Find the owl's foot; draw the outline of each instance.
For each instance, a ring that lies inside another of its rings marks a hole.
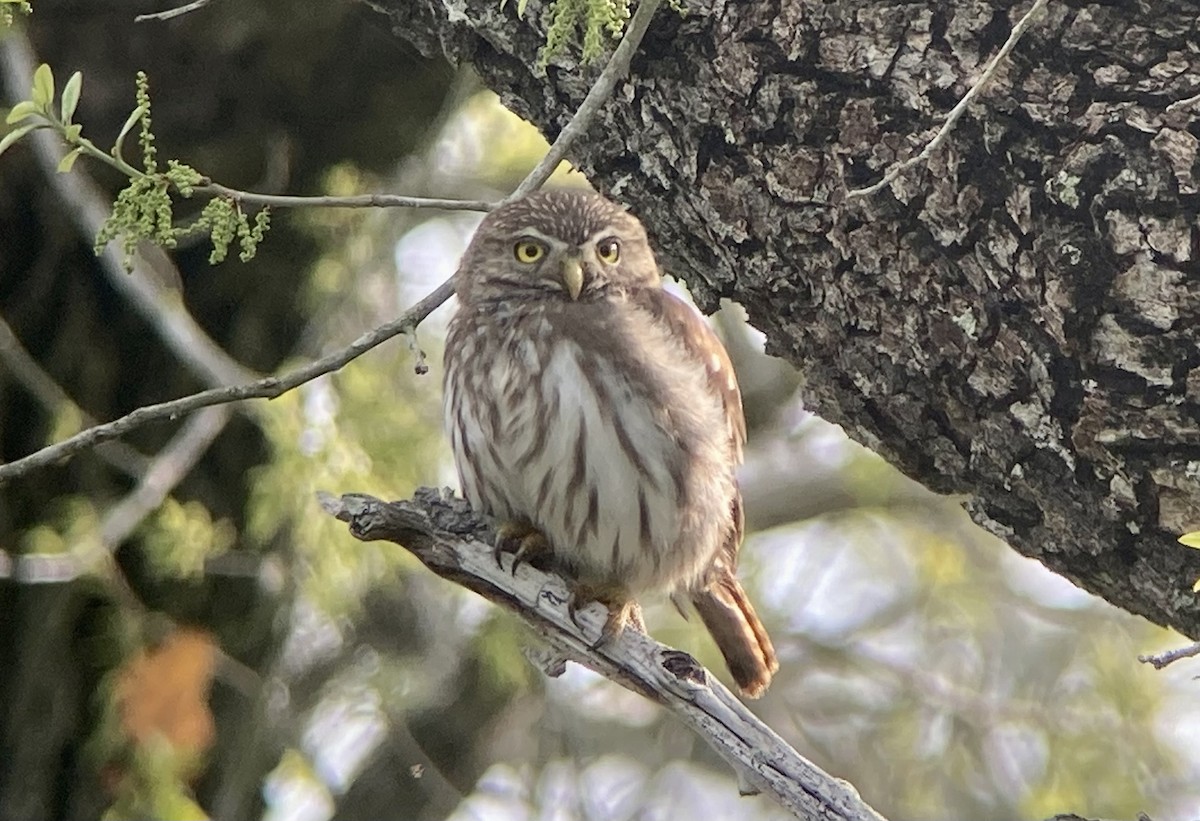
[[[594,602],[602,603],[608,612],[606,620],[597,639],[588,649],[596,650],[621,634],[627,626],[645,634],[646,630],[640,606],[635,600],[629,598],[624,590],[607,587],[572,583],[567,609],[572,622],[582,630],[582,626],[577,617],[578,610]]]
[[[541,564],[541,560],[552,555],[550,544],[543,534],[527,520],[517,519],[501,523],[498,529],[493,554],[498,566],[502,568],[502,554],[507,553],[514,554],[510,572],[514,575],[522,562],[529,561],[536,566]]]

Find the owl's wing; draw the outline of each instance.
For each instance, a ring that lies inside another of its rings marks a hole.
[[[728,426],[730,451],[733,465],[741,465],[746,437],[746,426],[739,388],[731,360],[720,339],[697,310],[663,289],[647,289],[639,296],[644,308],[667,325],[691,356],[705,368],[709,390],[721,397]],[[744,517],[740,489],[732,501],[732,512],[733,531],[726,545],[727,559],[731,570],[736,568],[736,554],[741,542],[744,529]]]

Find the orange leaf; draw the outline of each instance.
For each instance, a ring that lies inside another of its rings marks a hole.
[[[216,644],[210,633],[192,628],[180,628],[172,633],[157,647],[144,650],[128,662],[120,674],[116,694],[122,727],[131,740],[141,745],[156,734],[169,742],[177,751],[200,755],[212,744],[214,733],[213,719],[207,701],[215,665]]]

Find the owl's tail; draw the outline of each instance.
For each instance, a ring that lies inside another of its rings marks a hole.
[[[720,575],[706,589],[692,593],[692,602],[721,652],[740,691],[749,698],[758,698],[763,694],[779,665],[773,646],[764,626],[758,617],[745,591],[733,574],[727,572]]]

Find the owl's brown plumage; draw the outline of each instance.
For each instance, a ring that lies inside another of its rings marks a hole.
[[[778,665],[772,645],[735,575],[743,527],[741,497],[734,477],[746,435],[739,394],[730,361],[718,338],[695,311],[661,288],[661,275],[640,221],[613,203],[589,191],[542,191],[496,209],[483,220],[462,259],[455,281],[461,307],[452,321],[445,354],[445,414],[463,491],[472,506],[507,523],[503,530],[539,544],[576,585],[576,599],[599,600],[611,609],[607,630],[619,630],[638,596],[648,593],[683,594],[690,598],[719,646],[740,689],[750,697],[762,694]]]

